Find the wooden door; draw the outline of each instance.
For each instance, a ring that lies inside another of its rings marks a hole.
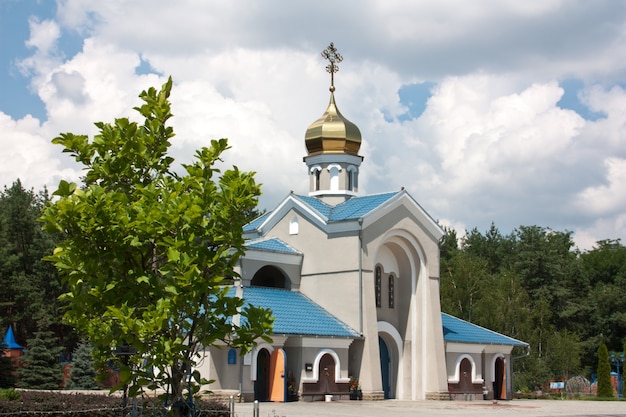
[[[329,354],[324,354],[321,358],[319,364],[319,381],[320,391],[324,393],[329,393],[337,391],[335,377],[335,363],[333,357]]]
[[[269,352],[265,349],[261,349],[258,354],[257,359],[257,377],[254,383],[254,399],[260,401],[268,401],[269,395],[269,378],[270,360],[270,356]]]
[[[283,349],[275,349],[270,356],[270,393],[269,400],[275,402],[286,402],[286,355]]]

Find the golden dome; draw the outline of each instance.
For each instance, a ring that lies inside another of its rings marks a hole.
[[[361,144],[361,135],[360,131],[356,125],[345,118],[339,111],[336,105],[333,92],[334,88],[331,87],[331,93],[330,102],[326,111],[323,115],[309,126],[305,135],[305,143],[309,156],[320,154],[334,154],[341,153],[357,155]]]

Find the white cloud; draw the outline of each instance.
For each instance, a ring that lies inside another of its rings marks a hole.
[[[353,2],[244,2],[139,0],[133,1],[60,0],[56,21],[31,19],[30,56],[22,61],[22,68],[32,79],[33,87],[46,106],[48,118],[44,123],[28,117],[17,121],[0,114],[1,139],[12,161],[0,163],[0,178],[6,185],[18,177],[50,185],[62,175],[77,178],[76,164],[48,142],[60,132],[96,133],[92,122],[137,115],[130,109],[139,103],[137,96],[142,89],[162,84],[170,73],[175,82],[172,98],[176,137],[171,148],[178,162],[189,162],[196,148],[208,144],[211,138],[228,137],[233,148],[226,156],[227,162],[258,172],[257,179],[264,184],[262,204],[269,208],[290,191],[307,193],[303,138],[306,127],[322,114],[328,102],[329,78],[319,53],[332,40],[345,58],[336,77],[336,100],[343,115],[358,125],[363,133],[361,191],[371,193],[406,188],[435,217],[450,225],[486,230],[492,221],[504,231],[526,223],[576,231],[577,241],[626,236],[624,221],[624,162],[626,156],[626,95],[622,87],[626,71],[626,6],[618,2],[558,2],[480,1],[469,4],[452,1],[410,3],[376,0]],[[423,113],[418,119],[401,122],[397,118],[407,112],[397,95],[401,86],[426,81],[437,83]],[[591,122],[557,104],[564,93],[558,81],[577,76],[587,85],[580,99],[605,117]],[[63,31],[76,31],[85,37],[81,52],[66,59],[58,48]],[[142,59],[160,74],[136,74]]]

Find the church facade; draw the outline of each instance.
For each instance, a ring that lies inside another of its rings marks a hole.
[[[363,157],[358,154],[362,138],[358,127],[339,112],[334,97],[334,81],[331,77],[330,100],[326,112],[306,130],[304,163],[309,180],[309,195],[288,194],[278,206],[246,226],[247,250],[239,265],[239,278],[231,290],[232,295],[241,297],[248,303],[273,309],[275,320],[272,344],[262,343],[242,358],[234,349],[208,348],[200,366],[203,376],[214,381],[207,388],[218,394],[235,395],[245,400],[280,401],[297,398],[307,400],[349,397],[351,389],[365,399],[395,399],[412,400],[462,398],[510,398],[513,347],[526,344],[441,313],[439,293],[439,242],[445,232],[405,189],[374,195],[359,195],[359,174]],[[341,58],[332,45],[322,54],[331,62],[327,69],[333,75]]]

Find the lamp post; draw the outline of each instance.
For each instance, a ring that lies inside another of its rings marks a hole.
[[[124,365],[128,366],[130,356],[131,356],[137,353],[137,350],[126,343],[121,346],[115,347],[114,354],[117,356],[122,358]],[[123,393],[122,404],[123,412],[126,413],[128,393],[128,386],[129,385],[125,384],[123,389]]]
[[[622,376],[620,373],[620,367],[623,366],[624,360],[624,353],[617,354],[613,353],[610,356],[610,362],[616,366],[617,370],[617,377],[618,381],[617,386],[617,393],[618,397],[622,397],[622,387],[623,385]]]

